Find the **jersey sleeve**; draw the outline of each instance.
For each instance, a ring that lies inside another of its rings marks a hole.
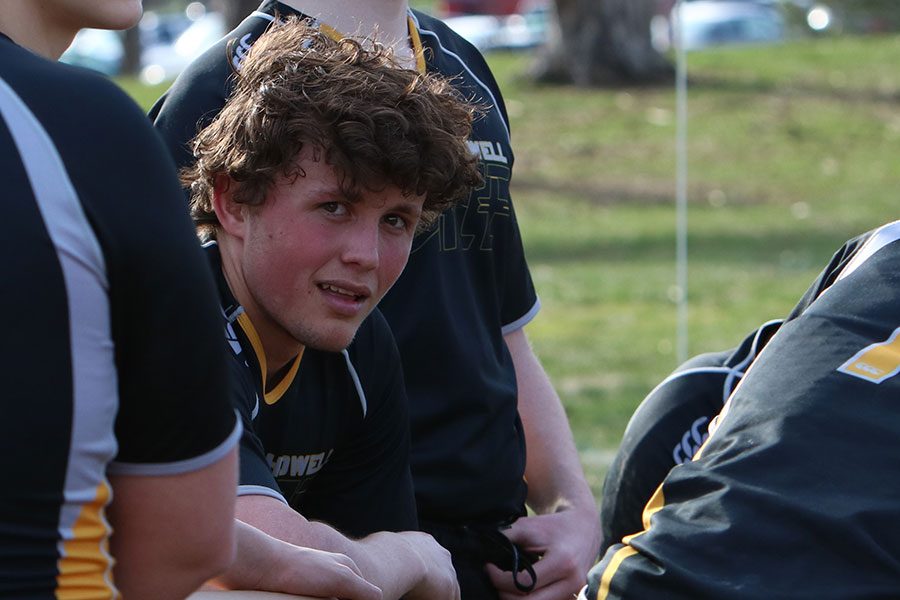
[[[286,502],[268,464],[263,444],[256,431],[253,423],[259,408],[259,398],[253,385],[248,378],[248,370],[240,358],[228,351],[228,364],[231,398],[235,410],[239,416],[243,428],[239,449],[239,463],[238,496],[247,495],[265,495]]]
[[[393,338],[383,318],[377,310],[369,319],[373,327],[361,331],[347,353],[356,368],[366,394],[367,412],[358,430],[347,436],[348,443],[336,450],[327,468],[321,472],[304,500],[304,514],[309,518],[323,521],[352,536],[362,536],[379,531],[402,531],[419,529],[409,462],[410,443],[407,401],[399,356]]]
[[[92,101],[87,112],[80,110],[77,102],[68,103],[55,118],[97,121],[89,160],[69,169],[90,223],[98,232],[108,273],[111,319],[120,402],[115,428],[120,447],[109,472],[128,474],[158,474],[180,472],[211,464],[233,447],[240,432],[226,392],[219,314],[211,275],[200,250],[170,159],[140,109],[110,82],[97,81],[102,88],[83,95]]]
[[[731,397],[708,442],[694,461],[674,468],[643,512],[644,531],[609,550],[589,575],[589,598],[720,598],[797,597],[798,589],[808,598],[876,597],[900,588],[900,515],[897,441],[900,437],[897,400],[900,396],[900,358],[896,351],[900,320],[900,274],[896,269],[899,241],[883,247],[850,275],[838,280],[795,319],[784,324],[762,352]]]
[[[511,199],[509,205],[510,223],[504,246],[494,252],[495,257],[502,260],[502,264],[498,265],[497,272],[502,274],[499,283],[502,332],[505,335],[520,329],[529,323],[538,313],[541,307],[526,259],[524,247]]]
[[[151,108],[149,115],[178,169],[191,165],[195,160],[189,145],[191,141],[203,127],[209,124],[222,109],[235,84],[226,54],[227,41],[222,40],[185,69],[172,86]]]

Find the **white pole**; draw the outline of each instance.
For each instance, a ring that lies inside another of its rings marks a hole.
[[[677,17],[674,21],[674,34],[676,57],[676,287],[677,309],[676,356],[679,365],[688,359],[688,256],[687,252],[688,238],[687,190],[688,174],[687,133],[688,129],[687,96],[687,58],[684,46],[681,12],[684,0],[677,0],[675,6]]]

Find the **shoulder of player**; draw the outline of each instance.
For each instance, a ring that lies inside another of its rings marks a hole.
[[[496,108],[503,120],[505,129],[509,130],[509,122],[502,94],[492,72],[480,51],[440,20],[415,10],[411,10],[414,19],[424,47],[432,53],[428,58],[429,69],[440,74],[451,78],[454,86],[462,91],[464,96],[471,97],[474,91],[477,101],[489,108]]]
[[[411,13],[421,35],[439,43],[445,49],[460,55],[465,59],[476,57],[483,60],[480,52],[470,43],[440,19],[411,8]]]

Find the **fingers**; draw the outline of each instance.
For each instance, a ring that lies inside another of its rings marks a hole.
[[[319,597],[330,597],[348,600],[382,600],[382,590],[363,578],[358,567],[351,558],[343,554],[333,553],[298,547],[289,571],[283,574],[284,580],[277,591],[301,595],[313,595]]]
[[[535,590],[527,596],[532,597],[535,591],[552,585],[564,577],[559,562],[547,553],[544,558],[534,563],[533,567],[535,574],[536,583]],[[511,571],[504,571],[489,563],[485,569],[495,588],[500,592],[516,595],[523,595],[516,586]],[[519,571],[518,580],[525,585],[530,581],[530,575],[525,571]]]
[[[354,573],[348,569],[348,573],[339,586],[332,592],[328,592],[331,596],[347,600],[383,600],[382,595],[382,591],[377,587],[366,580],[358,573]]]
[[[571,599],[585,583],[588,567],[581,555],[592,557],[591,543],[587,543],[588,550],[584,552],[578,523],[571,514],[556,513],[552,514],[521,518],[503,532],[509,539],[524,549],[541,555],[541,559],[533,565],[537,581],[535,589],[529,593],[522,593],[516,587],[510,572],[502,571],[491,564],[487,567],[487,573],[502,598],[521,598],[526,597],[530,600],[552,600]],[[520,572],[519,581],[528,581],[528,573]]]

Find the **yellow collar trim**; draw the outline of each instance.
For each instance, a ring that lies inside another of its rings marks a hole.
[[[271,391],[267,392],[267,359],[259,336],[248,315],[243,311],[237,318],[238,322],[249,341],[256,356],[260,368],[262,383],[262,389],[264,393],[264,400],[267,405],[273,405],[280,399],[293,382],[297,372],[306,347],[302,347],[299,353],[295,358],[289,370],[277,385]]]
[[[421,74],[425,74],[426,70],[426,63],[421,39],[415,25],[415,22],[411,16],[407,16],[409,38],[415,58],[416,64],[416,70]],[[333,39],[338,41],[346,37],[334,28],[324,23],[319,22],[319,26],[320,30]]]

